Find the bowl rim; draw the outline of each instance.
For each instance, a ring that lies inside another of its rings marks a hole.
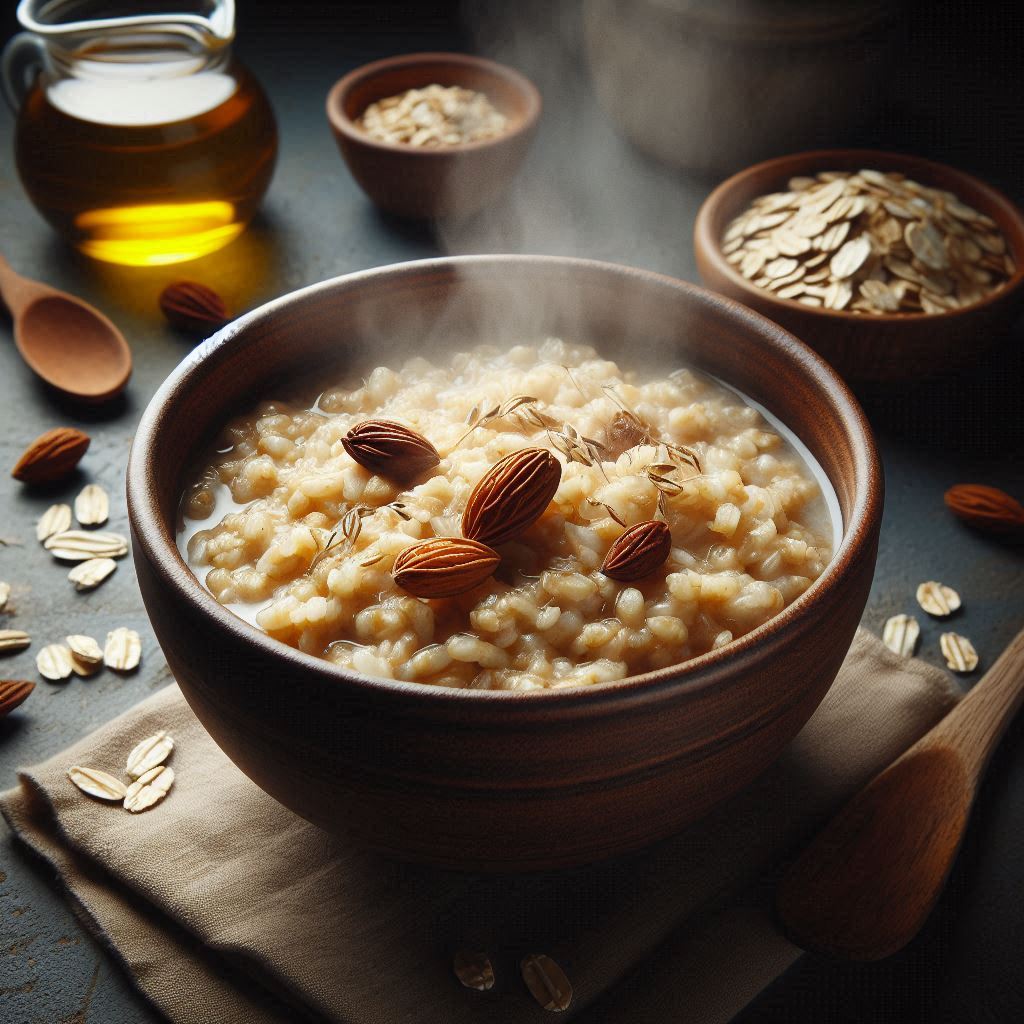
[[[645,704],[685,688],[688,696],[744,675],[733,668],[753,665],[815,626],[815,600],[854,574],[862,558],[871,557],[882,511],[883,481],[881,464],[867,419],[850,390],[829,364],[784,328],[740,303],[686,281],[655,272],[597,260],[544,255],[492,254],[441,257],[381,266],[328,279],[278,297],[237,318],[202,343],[172,371],[152,397],[139,422],[130,451],[126,479],[129,520],[133,535],[133,558],[145,557],[177,601],[188,603],[236,639],[254,646],[272,662],[380,696],[399,698],[408,710],[455,705],[468,710],[490,707],[502,717],[512,710],[547,718],[554,714],[572,717],[585,703],[588,714],[620,714],[625,706]],[[855,482],[851,513],[843,520],[842,537],[823,573],[794,601],[764,623],[725,646],[674,665],[594,685],[561,689],[515,690],[470,690],[362,675],[292,647],[272,637],[217,602],[180,555],[173,526],[164,522],[159,506],[153,462],[162,423],[173,400],[198,382],[205,360],[244,336],[247,328],[290,304],[341,288],[358,288],[366,282],[389,277],[397,282],[432,271],[455,274],[464,268],[490,265],[499,273],[517,265],[610,274],[685,293],[707,312],[723,316],[769,340],[785,359],[792,360],[826,398],[851,443]]]
[[[852,312],[805,305],[793,299],[783,299],[767,289],[759,288],[737,271],[726,259],[713,226],[720,213],[730,214],[729,207],[736,193],[752,178],[763,173],[779,177],[831,169],[824,164],[829,160],[848,162],[877,160],[884,164],[877,169],[912,174],[934,171],[966,183],[983,197],[988,208],[979,211],[991,216],[994,209],[1016,225],[1018,235],[1024,240],[1024,213],[1000,190],[969,173],[953,166],[912,154],[866,148],[834,149],[801,151],[769,159],[746,167],[719,184],[702,203],[694,224],[694,246],[697,253],[744,293],[758,299],[763,306],[798,312],[808,318],[862,324],[892,324],[948,321],[969,316],[994,304],[1001,303],[1024,286],[1024,252],[1013,251],[1013,238],[1007,237],[1007,244],[1015,258],[1016,270],[1001,287],[984,298],[970,305],[937,313],[908,313],[860,315]]]
[[[517,138],[533,130],[540,116],[543,103],[539,90],[525,75],[510,66],[475,55],[441,51],[424,51],[388,57],[358,66],[337,80],[328,91],[325,103],[326,115],[332,128],[353,143],[381,153],[399,154],[415,158],[435,159],[484,150]],[[505,80],[520,92],[526,101],[526,111],[518,124],[489,139],[428,148],[377,140],[364,131],[345,113],[343,99],[355,84],[377,77],[381,77],[398,69],[428,63],[444,63],[459,67],[473,68]]]

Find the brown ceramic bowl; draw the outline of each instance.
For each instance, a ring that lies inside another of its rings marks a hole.
[[[216,742],[254,782],[288,807],[322,827],[389,854],[459,867],[522,869],[586,862],[644,846],[692,821],[766,769],[806,721],[829,688],[849,647],[872,581],[882,504],[882,477],[868,425],[846,387],[820,358],[775,324],[727,299],[665,276],[591,261],[535,256],[477,256],[408,263],[345,276],[298,291],[242,316],[202,345],[174,371],[152,400],[136,432],[128,472],[128,502],[140,588],[158,639],[190,705]],[[842,542],[823,576],[776,618],[720,650],[675,667],[578,690],[515,692],[459,690],[363,677],[273,640],[217,603],[183,562],[174,543],[177,512],[190,461],[232,414],[248,409],[287,378],[322,365],[330,376],[485,340],[500,346],[550,335],[592,343],[610,357],[664,372],[685,360],[729,382],[775,413],[804,440],[834,485],[843,517]]]
[[[511,68],[482,58],[453,53],[417,53],[388,58],[359,67],[339,80],[328,93],[326,109],[331,129],[343,157],[357,183],[380,209],[402,216],[423,219],[472,214],[497,198],[513,180],[533,138],[541,108],[540,95],[531,82]],[[356,121],[371,102],[436,83],[445,86],[459,85],[485,94],[508,121],[507,131],[494,139],[430,149],[377,141],[357,126]]]
[[[697,264],[703,281],[710,288],[739,301],[780,324],[816,350],[850,382],[898,382],[951,371],[971,365],[990,346],[1003,339],[1024,308],[1024,216],[1012,202],[994,188],[961,171],[917,157],[869,150],[829,150],[800,153],[770,160],[745,169],[719,185],[705,201],[696,218],[694,241]],[[863,167],[900,172],[926,185],[946,189],[994,219],[1005,237],[1018,269],[1006,285],[983,301],[962,309],[939,314],[860,315],[805,306],[794,300],[781,299],[745,279],[723,256],[719,242],[728,224],[758,196],[785,188],[788,178],[828,170],[856,170]]]

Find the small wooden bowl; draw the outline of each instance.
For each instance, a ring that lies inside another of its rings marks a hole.
[[[472,214],[497,198],[510,184],[526,154],[535,131],[541,108],[540,94],[529,80],[509,67],[482,58],[454,53],[418,53],[384,59],[357,68],[338,81],[327,94],[326,111],[332,132],[343,157],[357,183],[380,209],[405,217],[427,219]],[[431,148],[376,141],[355,123],[372,102],[431,84],[456,85],[484,93],[509,122],[506,131],[495,139]]]
[[[860,619],[872,580],[882,507],[881,474],[869,427],[848,390],[826,363],[775,324],[720,295],[656,274],[591,261],[535,256],[478,256],[405,263],[341,277],[293,293],[242,316],[202,345],[172,373],[151,401],[136,432],[128,470],[128,503],[140,589],[158,639],[185,697],[209,733],[241,770],[281,803],[324,828],[391,855],[466,868],[527,869],[593,861],[643,846],[680,829],[765,770],[806,722],[835,678]],[[405,361],[413,353],[437,356],[481,341],[508,346],[553,335],[593,344],[607,357],[665,372],[687,362],[727,381],[780,417],[808,446],[833,484],[843,518],[841,543],[822,576],[781,613],[733,643],[680,665],[593,687],[545,691],[460,690],[363,676],[275,641],[219,604],[185,564],[174,542],[179,502],[194,456],[230,418],[293,379],[321,366],[323,381]]]
[[[959,170],[918,157],[871,150],[824,150],[798,153],[754,165],[727,179],[708,196],[697,215],[694,234],[696,261],[702,280],[712,289],[737,300],[777,322],[820,353],[849,382],[899,382],[960,369],[973,363],[985,350],[1003,338],[1024,307],[1024,215],[1008,198],[992,187]],[[1017,267],[1008,283],[986,299],[963,309],[936,314],[864,315],[805,306],[794,300],[782,299],[748,281],[725,259],[719,243],[729,223],[758,196],[785,189],[788,178],[830,170],[852,171],[865,167],[900,172],[922,184],[948,190],[997,222]]]

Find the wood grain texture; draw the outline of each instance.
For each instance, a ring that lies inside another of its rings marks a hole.
[[[793,154],[754,165],[727,179],[712,192],[699,210],[694,229],[694,249],[701,278],[709,288],[735,299],[775,321],[820,353],[847,381],[895,383],[967,367],[1003,338],[1024,308],[1024,215],[1011,201],[995,189],[962,171],[918,157],[871,150],[826,150]],[[946,189],[995,220],[1006,239],[1017,269],[1006,285],[981,302],[961,310],[925,315],[865,315],[808,307],[753,285],[726,261],[719,244],[727,225],[758,196],[785,189],[789,177],[827,170],[857,170],[864,167],[900,172],[926,185]]]
[[[471,215],[497,198],[509,186],[529,148],[541,113],[541,96],[529,80],[509,67],[485,59],[456,53],[420,53],[388,58],[359,67],[339,80],[328,93],[325,111],[337,145],[355,180],[378,208],[400,216],[418,219]],[[358,118],[372,102],[431,84],[456,85],[484,93],[508,120],[508,129],[495,139],[427,149],[375,140],[355,125]]]
[[[1006,727],[1024,700],[1024,633],[1020,632],[985,676],[951,713],[847,804],[795,861],[781,880],[777,893],[777,912],[782,925],[793,940],[808,949],[857,960],[877,960],[899,951],[919,932],[938,899],[960,847],[982,772]]]
[[[309,820],[392,854],[461,867],[523,869],[580,863],[638,848],[680,829],[766,769],[814,711],[840,667],[863,609],[873,573],[882,501],[880,470],[867,424],[845,387],[821,360],[780,328],[734,303],[670,278],[611,265],[550,257],[485,256],[402,264],[329,281],[268,304],[227,326],[173,373],[152,401],[136,433],[128,473],[128,497],[139,583],[158,638],[190,704],[218,744],[260,787]],[[274,641],[217,604],[180,559],[172,535],[189,456],[230,417],[302,367],[331,366],[330,376],[487,340],[499,346],[551,335],[587,342],[641,370],[668,370],[688,361],[728,381],[771,409],[803,438],[834,483],[845,524],[841,547],[819,582],[776,618],[729,646],[682,665],[579,691],[534,692],[464,691],[360,677]]]

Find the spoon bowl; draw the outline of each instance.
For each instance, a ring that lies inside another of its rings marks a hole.
[[[80,402],[97,403],[113,398],[123,390],[131,374],[132,362],[130,350],[122,334],[108,318],[83,300],[16,274],[0,256],[0,293],[13,318],[15,344],[28,366],[42,379],[59,392]]]

